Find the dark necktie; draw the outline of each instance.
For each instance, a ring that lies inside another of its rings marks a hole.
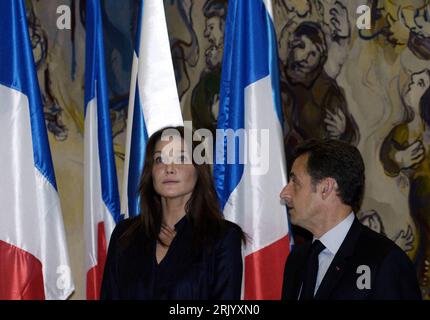
[[[313,299],[317,276],[319,264],[318,259],[320,252],[324,250],[325,246],[318,240],[316,240],[312,243],[304,272],[304,275],[302,284],[302,288],[299,300],[309,300]]]

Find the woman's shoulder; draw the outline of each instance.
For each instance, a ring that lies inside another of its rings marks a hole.
[[[221,231],[222,229],[220,240],[222,242],[240,242],[244,241],[245,238],[244,233],[239,225],[231,221],[227,220],[223,219],[225,220],[222,220],[222,226]]]
[[[223,219],[223,223],[224,229],[233,232],[242,232],[242,231],[241,227],[237,224],[229,220]]]
[[[112,232],[111,241],[113,240],[115,241],[125,234],[126,231],[133,227],[138,225],[140,222],[139,216],[136,216],[119,221]]]

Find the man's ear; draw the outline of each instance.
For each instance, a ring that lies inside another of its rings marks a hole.
[[[335,179],[329,177],[322,180],[321,180],[320,184],[321,196],[323,200],[327,199],[333,192],[336,193],[337,185],[337,183]]]

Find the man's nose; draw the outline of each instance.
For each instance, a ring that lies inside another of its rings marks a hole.
[[[288,184],[281,190],[280,197],[283,201],[289,201],[291,198],[289,190],[290,188],[289,189],[289,184]]]

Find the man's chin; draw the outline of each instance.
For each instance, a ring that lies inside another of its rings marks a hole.
[[[292,224],[296,224],[295,214],[294,209],[288,209],[288,218],[289,216],[290,221]]]

